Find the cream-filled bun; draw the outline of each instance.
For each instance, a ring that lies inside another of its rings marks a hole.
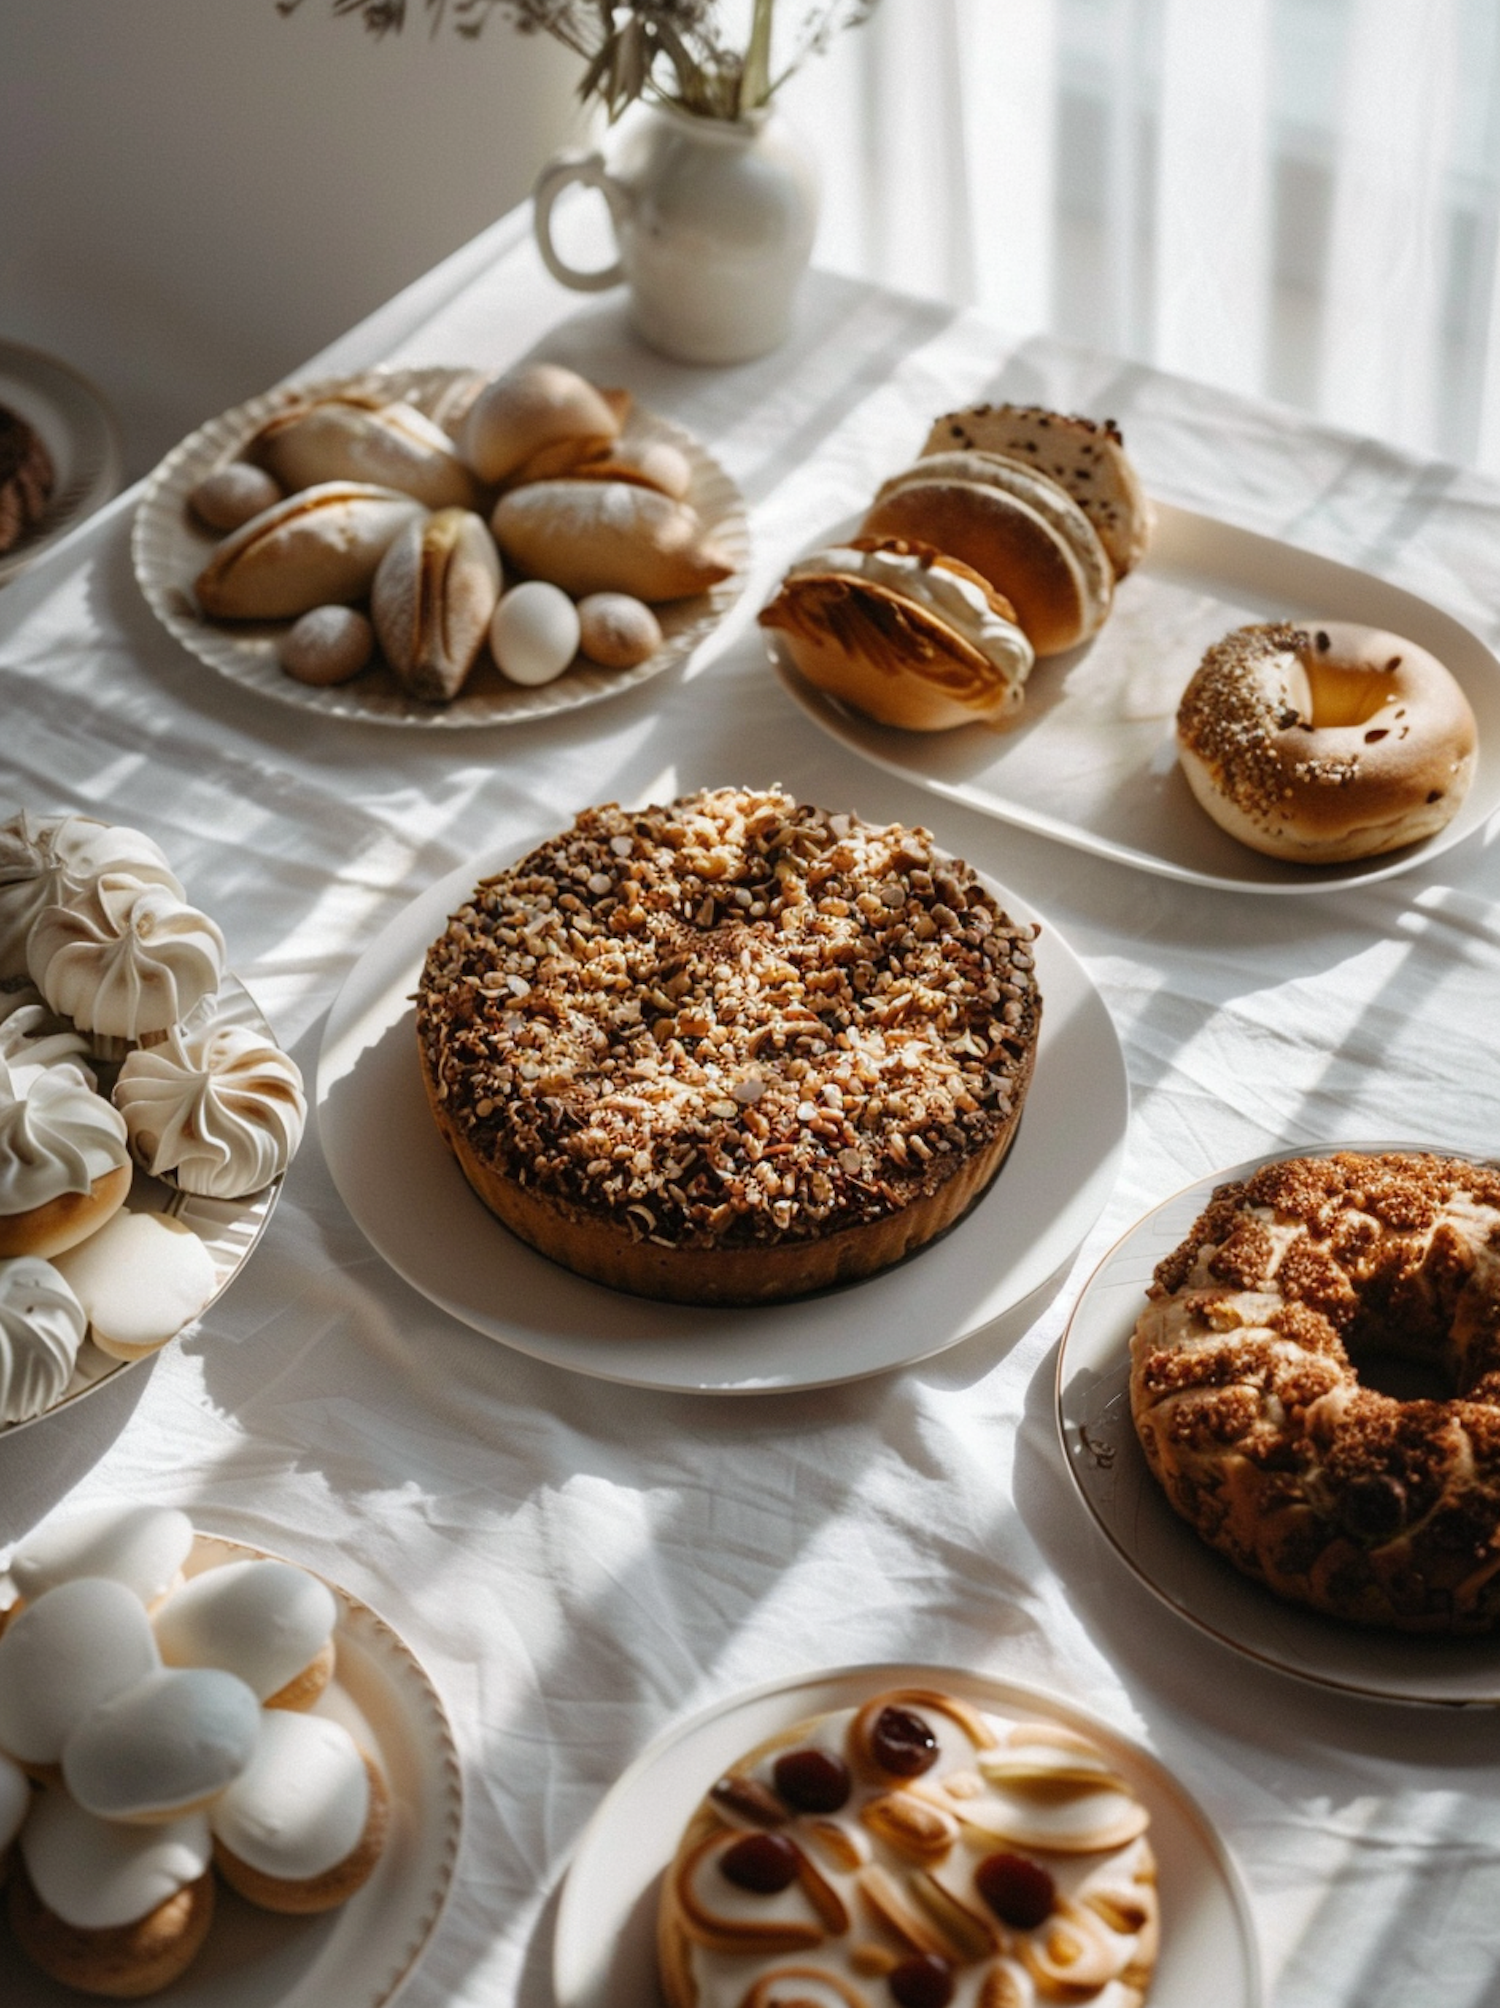
[[[264,424],[246,450],[248,456],[271,470],[287,491],[300,491],[326,482],[348,481],[386,487],[417,498],[429,508],[474,507],[478,497],[475,481],[446,432],[409,403],[342,394],[300,403]]]
[[[165,1665],[181,1667],[216,1667],[239,1676],[268,1708],[309,1707],[327,1684],[333,1665],[332,1636],[338,1613],[334,1595],[322,1581],[303,1569],[272,1559],[252,1559],[232,1563],[196,1575],[166,1601],[155,1616],[156,1641]]]
[[[36,1255],[49,1260],[95,1232],[122,1206],[129,1191],[131,1172],[124,1120],[75,1065],[65,1062],[43,1067],[11,1066],[0,1059],[0,1257]]]
[[[1109,557],[1116,577],[1125,576],[1145,555],[1152,528],[1151,507],[1126,450],[1116,422],[1060,414],[1044,408],[1003,404],[981,405],[938,418],[922,451],[927,456],[971,448],[1012,459],[1051,479],[1068,492],[1089,517]]]
[[[1055,482],[1014,461],[974,450],[928,456],[885,482],[863,524],[864,533],[922,541],[970,565],[1014,605],[1017,619],[1040,657],[1065,651],[1090,638],[1105,621],[1112,605],[1114,573],[1097,533],[1077,503]]]
[[[617,392],[610,398],[572,370],[552,363],[535,363],[512,370],[486,385],[469,406],[461,433],[461,448],[468,464],[485,482],[501,482],[550,450],[554,458],[544,464],[550,473],[607,449],[618,436],[628,402]]]
[[[4,1882],[9,1863],[10,1849],[30,1809],[33,1797],[31,1783],[23,1769],[12,1759],[0,1751],[0,1885]]]
[[[165,888],[181,899],[184,891],[159,847],[141,831],[80,815],[39,818],[22,812],[0,825],[0,981],[28,974],[27,945],[33,923],[46,907],[70,904],[88,893],[104,874],[113,873]]]
[[[16,1614],[0,1634],[0,1748],[29,1770],[46,1774],[61,1761],[64,1746],[78,1726],[99,1707],[158,1670],[161,1664],[147,1613],[139,1598],[121,1582],[82,1576],[48,1591]]]
[[[184,1191],[227,1200],[261,1191],[285,1170],[301,1140],[306,1118],[306,1100],[300,1071],[292,1058],[251,1028],[212,1021],[205,1024],[173,1028],[162,1042],[127,1054],[113,1092],[114,1103],[124,1117],[133,1154],[153,1175],[170,1178]]]
[[[143,1357],[171,1339],[204,1309],[219,1287],[213,1259],[203,1241],[179,1220],[166,1215],[120,1211],[96,1234],[59,1257],[60,1269],[87,1312],[93,1343],[113,1358],[129,1360]]]
[[[101,1818],[152,1824],[206,1805],[245,1768],[256,1746],[260,1709],[255,1696],[242,1680],[218,1668],[166,1669],[155,1670],[93,1708],[69,1733],[61,1753],[62,1779],[78,1804]]]
[[[970,567],[933,549],[903,540],[867,537],[805,557],[791,567],[777,596],[760,614],[761,625],[777,630],[801,675],[883,723],[922,731],[1006,717],[1017,708],[1035,655],[1008,602]]]
[[[89,1042],[65,1019],[53,1012],[30,983],[18,989],[0,992],[0,1060],[11,1066],[51,1066],[61,1061],[71,1061],[92,1085],[97,1085],[89,1063],[93,1051]]]
[[[216,1865],[226,1881],[250,1902],[273,1911],[308,1914],[345,1902],[367,1879],[382,1852],[389,1818],[389,1798],[381,1774],[341,1725],[325,1717],[269,1711],[262,1716],[258,1746],[248,1766],[209,1809]]]
[[[66,1392],[87,1327],[87,1317],[78,1299],[53,1265],[37,1256],[0,1258],[0,1424],[27,1421],[51,1408]]]
[[[212,1842],[202,1813],[154,1828],[131,1827],[98,1819],[75,1804],[63,1790],[51,1789],[40,1795],[22,1831],[19,1848],[24,1870],[13,1879],[9,1922],[22,1949],[41,1970],[62,1985],[114,1998],[136,1998],[165,1988],[187,1968],[207,1935],[213,1912]]]
[[[148,1505],[107,1504],[66,1510],[50,1515],[17,1545],[10,1562],[10,1574],[20,1595],[30,1602],[61,1584],[81,1576],[109,1578],[125,1585],[149,1608],[175,1586],[194,1542],[189,1516],[177,1509]]]
[[[67,1016],[83,1031],[134,1042],[180,1022],[205,998],[216,994],[223,973],[225,949],[222,933],[210,918],[163,887],[142,884],[121,874],[103,874],[87,896],[70,905],[48,907],[37,917],[28,940],[30,977],[51,1007]]]

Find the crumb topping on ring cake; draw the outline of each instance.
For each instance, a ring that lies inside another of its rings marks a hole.
[[[562,1206],[608,1216],[637,1240],[700,1248],[755,1247],[879,1219],[938,1186],[1014,1123],[1030,1072],[1040,1014],[1032,951],[1034,928],[1011,921],[968,867],[939,853],[925,829],[881,828],[795,802],[783,793],[724,789],[633,812],[611,804],[585,811],[571,828],[477,888],[429,951],[418,1000],[418,1033],[436,1114],[483,1163]]]

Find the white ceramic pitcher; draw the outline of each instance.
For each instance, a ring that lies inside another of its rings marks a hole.
[[[534,225],[546,268],[563,284],[587,292],[628,283],[633,323],[647,343],[676,359],[712,365],[746,361],[776,347],[789,332],[797,284],[809,261],[816,224],[818,191],[815,169],[782,118],[771,111],[732,121],[698,117],[666,105],[650,108],[622,134],[617,154],[607,167],[602,153],[570,151],[553,156],[536,182]],[[563,261],[551,239],[551,213],[558,196],[573,182],[598,187],[608,204],[619,253],[615,264],[590,273]]]

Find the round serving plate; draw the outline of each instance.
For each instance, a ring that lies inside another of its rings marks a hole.
[[[655,607],[664,638],[662,647],[635,668],[607,671],[580,658],[555,682],[532,689],[503,678],[485,651],[458,697],[445,706],[418,703],[406,695],[389,669],[379,662],[348,683],[320,689],[295,680],[281,669],[276,650],[290,622],[219,622],[200,613],[191,588],[220,539],[197,521],[187,503],[191,491],[206,474],[238,457],[253,435],[275,414],[307,397],[366,393],[409,402],[440,423],[455,424],[484,377],[470,369],[388,369],[279,387],[210,420],[175,447],[146,479],[135,519],[131,552],[138,584],[159,621],[199,660],[230,680],[282,703],[328,717],[429,730],[450,730],[520,724],[604,701],[682,664],[719,626],[741,593],[749,562],[751,538],[743,499],[730,477],[688,432],[649,410],[633,405],[622,435],[624,444],[670,443],[686,455],[692,475],[687,498],[737,569],[708,592]]]
[[[629,1767],[606,1796],[579,1841],[564,1886],[554,1937],[553,1982],[557,2008],[609,2008],[659,1999],[655,1950],[656,1888],[692,1813],[716,1779],[747,1751],[809,1716],[857,1705],[888,1687],[942,1689],[978,1706],[1070,1727],[1102,1746],[1151,1815],[1149,1838],[1158,1862],[1162,1931],[1160,1956],[1149,1992],[1150,2008],[1260,2008],[1264,1998],[1257,1942],[1249,1902],[1234,1863],[1203,1811],[1157,1759],[1087,1710],[1045,1690],[995,1677],[917,1664],[851,1666],[792,1676],[726,1699],[666,1731]]]
[[[220,1883],[209,1938],[184,1977],[160,1998],[178,2008],[369,2008],[380,2008],[397,1993],[437,1925],[451,1885],[461,1832],[462,1786],[459,1759],[444,1708],[430,1677],[405,1641],[375,1612],[341,1586],[324,1578],[338,1605],[335,1678],[312,1711],[338,1720],[378,1761],[390,1794],[391,1818],[387,1843],[369,1881],[339,1909],[308,1917],[281,1916],[257,1909]],[[65,2008],[82,1997],[42,1976],[0,1929],[0,2000],[9,2008]],[[198,1533],[184,1572],[189,1577],[239,1560],[286,1559],[226,1538]]]
[[[413,999],[427,948],[482,877],[516,861],[510,850],[457,869],[412,902],[365,951],[339,993],[325,1026],[317,1077],[320,1139],[332,1176],[353,1217],[384,1259],[434,1304],[491,1339],[569,1370],[634,1385],[681,1392],[748,1394],[830,1385],[916,1363],[981,1331],[1051,1279],[1074,1254],[1108,1200],[1123,1149],[1130,1100],[1123,1056],[1107,1008],[1079,960],[1050,922],[1042,921],[1034,955],[1044,1004],[1036,1066],[1019,1132],[1000,1173],[978,1203],[947,1234],[903,1263],[854,1286],[750,1310],[686,1306],[635,1297],[578,1277],[539,1255],[500,1224],[474,1195],[433,1122],[419,1071]],[[1039,919],[1027,900],[986,878],[989,891],[1018,920]]]
[[[1156,1597],[1195,1628],[1255,1662],[1312,1683],[1383,1701],[1435,1705],[1494,1705],[1500,1701],[1500,1641],[1417,1636],[1348,1625],[1278,1598],[1218,1555],[1173,1511],[1146,1463],[1133,1423],[1129,1394],[1131,1336],[1156,1266],[1183,1241],[1217,1186],[1245,1179],[1266,1164],[1292,1156],[1323,1157],[1342,1151],[1445,1151],[1429,1142],[1385,1141],[1285,1148],[1208,1175],[1147,1213],[1103,1258],[1079,1298],[1060,1346],[1056,1385],[1057,1420],[1068,1469],[1086,1508],[1125,1564]]]
[[[123,457],[115,418],[102,393],[86,378],[56,358],[29,347],[0,340],[0,402],[32,426],[48,450],[54,469],[54,488],[41,521],[0,556],[0,584],[17,575],[115,494],[122,481]]]
[[[267,1227],[281,1192],[282,1177],[243,1199],[225,1200],[187,1193],[135,1166],[126,1205],[129,1211],[172,1216],[203,1240],[214,1262],[217,1284],[213,1295],[197,1316],[165,1343],[170,1344],[195,1331],[237,1275]],[[69,1384],[58,1401],[35,1416],[0,1426],[0,1439],[62,1411],[130,1369],[156,1357],[162,1346],[136,1360],[115,1359],[86,1338],[78,1354]],[[274,1033],[247,989],[232,975],[226,973],[214,1003],[216,1021],[251,1030],[274,1045]]]

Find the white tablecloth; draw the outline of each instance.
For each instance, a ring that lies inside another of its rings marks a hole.
[[[1135,1102],[1121,1179],[1067,1281],[1026,1332],[979,1336],[925,1365],[827,1392],[735,1401],[655,1395],[568,1375],[476,1336],[397,1279],[343,1211],[312,1132],[290,1175],[269,1235],[197,1334],[67,1413],[0,1442],[0,1543],[64,1499],[153,1497],[184,1505],[202,1526],[286,1553],[342,1582],[388,1617],[430,1667],[453,1719],[466,1771],[466,1832],[452,1902],[403,1999],[416,2008],[546,2004],[554,1901],[571,1846],[610,1782],[665,1724],[715,1698],[801,1668],[913,1656],[1035,1682],[1089,1705],[1158,1754],[1194,1791],[1245,1871],[1277,2008],[1494,2002],[1500,1770],[1491,1718],[1353,1700],[1249,1664],[1162,1610],[1097,1536],[1070,1487],[1054,1434],[1053,1355],[1072,1300],[1104,1249],[1154,1202],[1209,1171],[1281,1145],[1405,1135],[1471,1153],[1495,1150],[1500,898],[1493,831],[1406,875],[1355,892],[1286,899],[1197,890],[1101,861],[938,802],[822,738],[770,677],[752,617],[786,559],[917,448],[933,413],[993,395],[1117,416],[1153,492],[1388,575],[1500,638],[1500,492],[1491,483],[1153,372],[1002,335],[976,318],[815,275],[793,344],[754,366],[701,373],[656,359],[628,335],[617,295],[581,307],[547,280],[513,217],[308,367],[317,373],[378,361],[504,366],[535,349],[618,383],[692,430],[740,483],[753,515],[755,570],[738,612],[693,668],[602,706],[507,733],[427,734],[309,721],[203,670],[156,625],[131,575],[129,494],[0,596],[1,798],[47,811],[74,806],[149,830],[229,937],[232,962],[310,1075],[328,1004],[364,944],[420,890],[478,850],[558,829],[586,802],[660,798],[706,783],[779,781],[808,800],[935,826],[945,843],[1031,898],[1078,951],[1114,1013]]]

